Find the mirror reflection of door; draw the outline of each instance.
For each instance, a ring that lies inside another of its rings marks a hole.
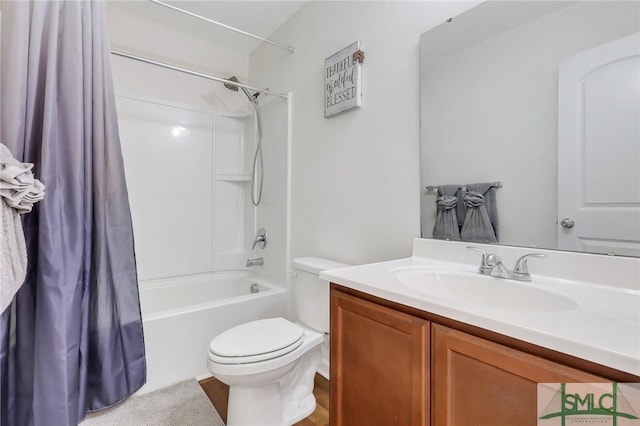
[[[599,253],[640,256],[640,32],[583,52],[566,60],[559,68],[558,130],[558,249],[577,250]]]

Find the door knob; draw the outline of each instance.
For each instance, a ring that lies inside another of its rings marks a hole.
[[[575,224],[575,221],[571,218],[564,218],[560,223],[560,225],[564,228],[568,228],[566,229],[573,228]]]

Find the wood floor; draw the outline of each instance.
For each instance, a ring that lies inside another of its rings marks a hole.
[[[317,403],[315,411],[306,418],[294,424],[294,426],[329,426],[329,381],[317,373],[315,379],[314,393]],[[227,408],[229,389],[227,385],[219,381],[213,377],[202,380],[199,383],[207,395],[225,423],[227,418]]]

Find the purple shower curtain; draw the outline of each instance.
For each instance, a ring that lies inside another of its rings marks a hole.
[[[0,137],[17,159],[35,164],[34,173],[47,187],[47,196],[23,220],[29,259],[27,279],[11,305],[0,317],[0,425],[8,426],[76,426],[86,412],[115,404],[141,388],[146,379],[143,334],[138,292],[131,220],[119,139],[103,2],[50,0],[46,1],[3,1],[1,29]]]

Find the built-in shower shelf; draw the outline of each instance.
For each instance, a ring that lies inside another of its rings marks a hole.
[[[246,111],[232,112],[228,111],[226,112],[217,112],[216,115],[222,117],[240,119],[252,118],[254,116],[254,112],[252,111]]]
[[[246,182],[251,181],[251,174],[243,173],[224,173],[220,174],[216,174],[216,181],[235,182]]]

